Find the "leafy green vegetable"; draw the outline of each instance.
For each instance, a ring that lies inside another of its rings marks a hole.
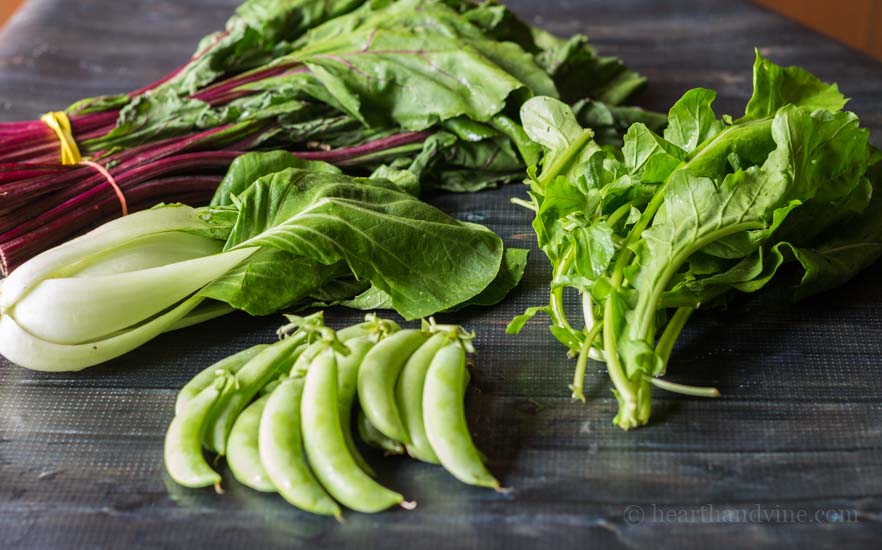
[[[873,166],[880,156],[868,143],[868,134],[854,114],[841,111],[846,101],[835,86],[823,83],[799,67],[781,68],[758,55],[754,70],[754,93],[742,118],[718,117],[711,106],[717,94],[707,89],[690,90],[671,108],[663,135],[641,122],[631,125],[620,149],[600,148],[569,106],[551,98],[535,97],[524,104],[521,117],[526,133],[546,150],[540,167],[532,170],[529,207],[535,211],[534,227],[539,244],[555,268],[549,305],[530,309],[508,326],[515,333],[535,314],[546,311],[552,319],[551,333],[578,356],[572,397],[583,400],[584,373],[588,356],[605,361],[620,407],[614,423],[627,430],[649,421],[651,385],[692,395],[716,396],[716,389],[687,387],[657,378],[665,373],[673,345],[692,311],[702,305],[724,302],[733,291],[752,292],[764,287],[786,266],[799,266],[803,274],[791,289],[795,298],[842,284],[882,255],[882,203],[874,192],[881,179]],[[584,327],[572,327],[563,308],[563,290],[569,287],[581,292]]]
[[[166,205],[115,220],[86,235],[37,256],[4,280],[0,306],[0,354],[25,367],[47,370],[77,370],[123,354],[164,331],[199,322],[238,308],[257,315],[325,300],[344,302],[360,296],[369,288],[383,300],[375,300],[370,307],[389,307],[410,320],[468,304],[489,305],[501,299],[523,276],[525,251],[505,251],[500,238],[483,226],[457,221],[385,180],[347,177],[332,170],[317,171],[285,166],[298,163],[272,152],[241,158],[226,180],[229,204],[196,209],[181,205]]]
[[[67,109],[80,152],[105,166],[128,195],[138,198],[125,208],[134,212],[161,202],[206,203],[232,160],[249,151],[285,150],[307,161],[326,161],[348,174],[389,179],[417,195],[422,188],[471,193],[520,179],[525,168],[539,162],[540,148],[530,140],[516,116],[523,102],[534,96],[546,96],[573,103],[580,123],[595,129],[598,144],[619,144],[629,124],[639,121],[657,131],[661,115],[623,106],[646,82],[616,58],[601,57],[582,35],[562,39],[524,23],[503,5],[462,0],[245,0],[222,32],[207,36],[187,64],[164,78],[129,94],[79,101]],[[95,171],[85,168],[73,171],[48,169],[46,175],[22,185],[16,180],[2,186],[4,212],[13,214],[0,222],[0,270],[7,274],[32,256],[118,214],[107,194],[95,193]],[[57,139],[38,121],[1,124],[5,139],[0,162],[22,163],[9,173],[33,174],[34,166],[57,162]],[[223,204],[232,191],[225,180],[214,195],[212,205]],[[301,166],[280,152],[279,166]]]
[[[251,0],[241,6],[223,34],[207,37],[191,64],[149,93],[132,98],[121,112],[118,125],[106,135],[82,143],[87,152],[130,146],[196,129],[209,129],[232,124],[260,147],[317,144],[333,148],[363,143],[401,131],[445,128],[457,137],[395,152],[396,163],[403,164],[408,156],[416,169],[422,182],[455,191],[472,191],[513,180],[524,167],[536,162],[538,153],[517,122],[507,116],[532,94],[556,97],[590,106],[585,119],[602,126],[607,139],[617,141],[629,122],[654,116],[635,108],[616,108],[642,87],[646,80],[625,68],[620,59],[599,57],[583,35],[562,39],[526,25],[502,5],[412,0],[365,2],[349,0],[283,3]],[[357,162],[378,169],[391,155],[375,158],[360,158]],[[481,132],[464,134],[454,129],[481,126]],[[220,79],[238,73],[228,84]],[[473,180],[463,175],[480,171]]]

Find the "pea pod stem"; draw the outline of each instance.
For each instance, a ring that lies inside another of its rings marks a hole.
[[[260,352],[268,346],[264,344],[259,344],[218,361],[199,373],[193,378],[180,390],[175,403],[175,413],[179,415],[188,402],[216,380],[220,373],[236,374],[243,366]]]

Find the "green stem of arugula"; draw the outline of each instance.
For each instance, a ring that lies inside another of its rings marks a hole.
[[[567,274],[574,260],[575,250],[571,245],[564,254],[560,263],[554,272],[552,283],[556,285],[551,291],[550,296],[550,313],[553,323],[571,332],[575,332],[567,319],[563,304],[563,293],[564,287],[555,284],[560,278]]]
[[[590,292],[582,292],[582,308],[584,326],[582,330],[586,333],[592,329],[595,321],[594,316],[592,298]]]
[[[586,401],[584,394],[584,381],[589,353],[594,341],[600,333],[604,322],[601,320],[594,323],[592,327],[587,332],[579,353],[574,374],[574,378],[573,383],[570,388],[572,392],[572,400]]]
[[[630,323],[631,330],[629,336],[631,340],[638,341],[647,339],[658,303],[669,281],[691,255],[714,242],[731,235],[747,231],[763,229],[767,226],[762,222],[742,222],[713,231],[696,240],[692,244],[673,256],[660,276],[654,281],[651,292],[641,292],[633,312],[633,319],[639,321]]]
[[[527,201],[523,199],[516,197],[510,199],[511,203],[522,207],[534,212],[538,211],[537,205],[533,202]]]
[[[593,138],[594,132],[589,129],[583,131],[567,148],[559,158],[541,174],[538,182],[542,188],[568,168],[574,159],[581,154],[582,150],[589,141]]]
[[[657,343],[656,352],[663,364],[661,375],[663,375],[667,367],[673,347],[686,323],[691,314],[696,309],[692,307],[679,307],[669,321]]]
[[[630,212],[633,207],[633,205],[629,202],[622,205],[611,214],[606,220],[607,224],[611,227],[615,225],[624,215]]]
[[[675,393],[692,396],[713,398],[721,396],[718,389],[713,387],[699,387],[680,384],[664,380],[660,378],[652,377],[644,374],[642,378],[655,386],[661,389]]]
[[[625,413],[632,418],[637,408],[637,396],[635,387],[628,378],[623,368],[618,354],[617,337],[615,333],[613,320],[614,314],[611,294],[607,299],[604,308],[604,320],[608,321],[603,325],[603,342],[608,373],[625,407]]]

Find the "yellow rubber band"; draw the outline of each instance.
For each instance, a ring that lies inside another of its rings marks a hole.
[[[57,111],[44,114],[41,119],[50,129],[54,131],[60,143],[61,149],[61,163],[64,165],[76,165],[80,163],[81,159],[81,155],[72,133],[72,129],[69,117],[64,111]]]

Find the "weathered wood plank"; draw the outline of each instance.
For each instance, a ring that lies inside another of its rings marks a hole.
[[[271,338],[280,318],[250,319],[240,314],[168,335],[117,361],[73,375],[40,374],[0,364],[0,547],[173,546],[193,545],[374,547],[396,545],[469,548],[514,548],[583,546],[705,548],[723,541],[745,547],[812,546],[877,546],[882,529],[882,290],[878,283],[882,266],[874,267],[845,288],[792,307],[764,294],[741,302],[726,311],[695,315],[674,355],[671,377],[680,382],[719,386],[724,397],[711,402],[656,393],[655,423],[627,434],[609,424],[615,407],[601,365],[590,368],[588,405],[568,401],[572,365],[538,319],[516,339],[503,334],[504,323],[527,306],[543,302],[549,272],[542,256],[535,252],[523,284],[503,306],[490,310],[460,312],[455,319],[479,330],[478,349],[469,409],[477,442],[486,450],[492,467],[515,491],[509,496],[463,487],[438,468],[371,455],[383,480],[421,502],[416,513],[349,514],[344,525],[298,513],[275,496],[253,494],[227,479],[225,495],[176,488],[161,471],[162,434],[171,416],[175,391],[200,369],[231,352]],[[618,55],[652,79],[640,103],[663,111],[687,88],[702,85],[720,90],[719,110],[736,113],[748,96],[754,46],[783,64],[799,64],[839,84],[854,100],[850,105],[877,135],[882,131],[882,64],[764,11],[742,2],[624,0],[620,2],[511,0],[517,12],[557,33],[587,32],[603,52]],[[139,2],[31,0],[0,37],[0,120],[27,119],[85,96],[134,89],[181,64],[200,35],[220,27],[238,0],[147,0]],[[510,243],[533,246],[528,214],[508,202],[524,189],[517,185],[477,195],[431,197],[436,204],[461,218],[488,224]],[[793,511],[841,510],[854,514],[855,521],[730,520],[696,515],[703,505],[741,513],[755,509]],[[336,310],[327,315],[336,327],[355,321],[361,314]],[[642,523],[628,516],[628,505],[641,507]],[[665,519],[670,512],[685,511],[683,519]]]

